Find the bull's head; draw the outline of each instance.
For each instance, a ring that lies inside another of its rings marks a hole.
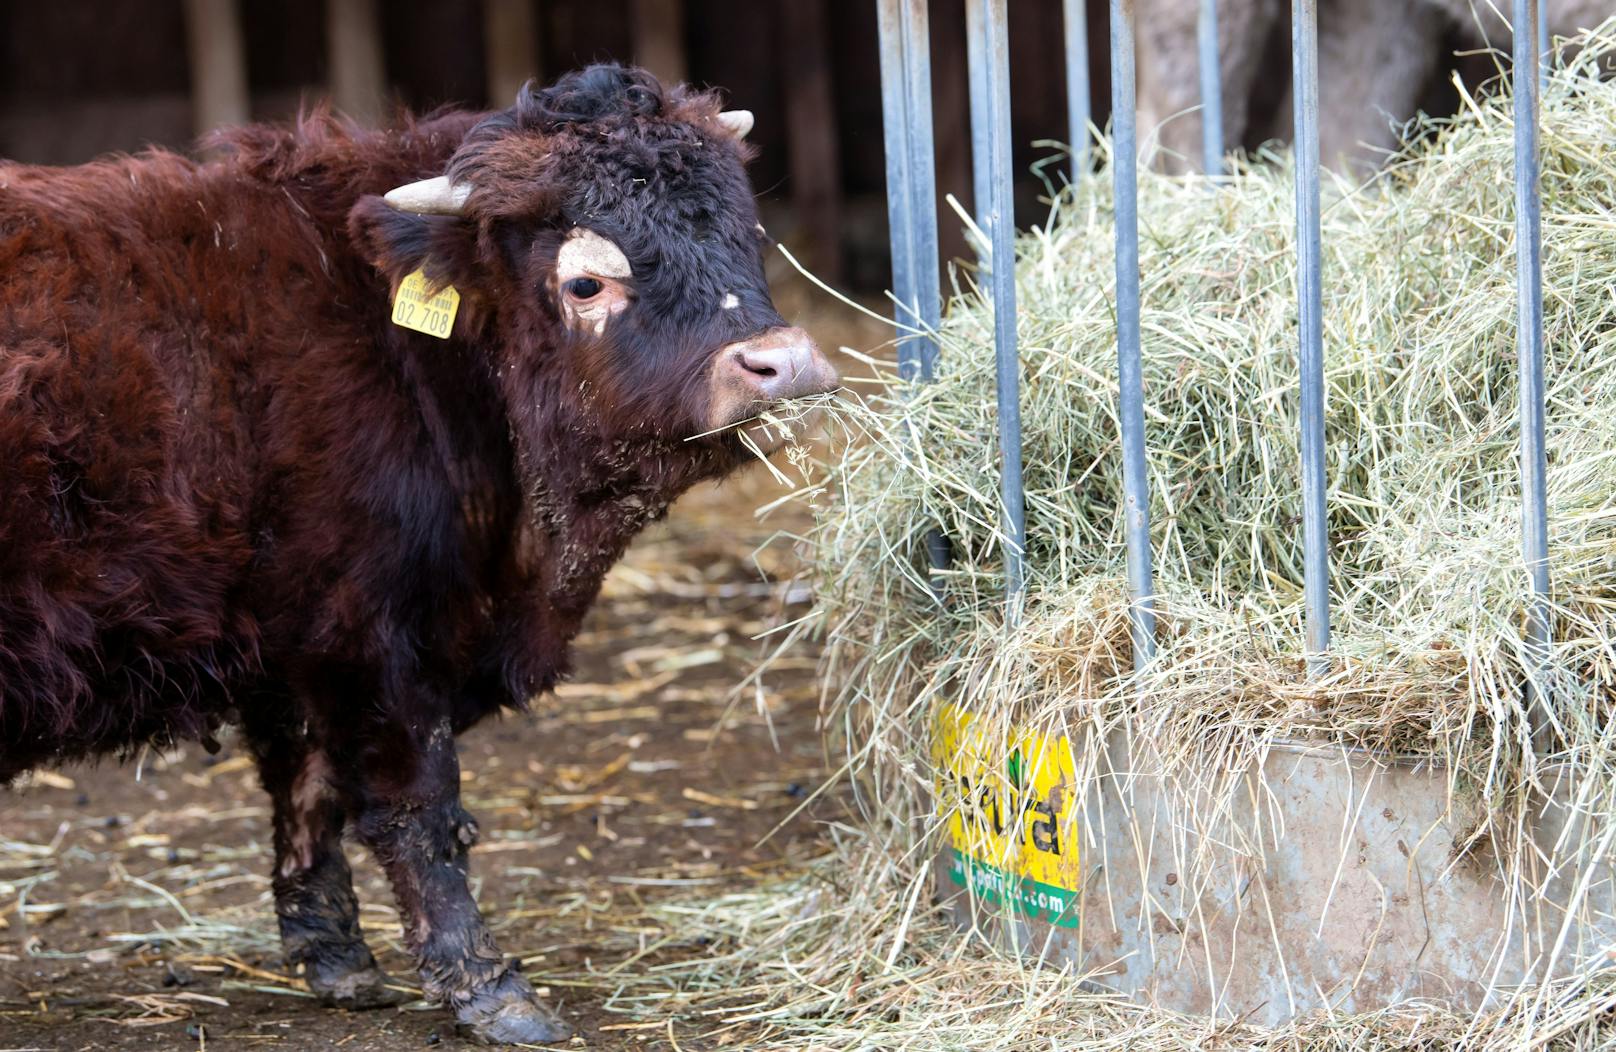
[[[467,134],[444,174],[399,187],[355,212],[355,230],[394,279],[421,265],[431,279],[455,285],[467,299],[465,333],[503,347],[523,398],[575,398],[615,434],[642,434],[735,447],[731,428],[779,402],[830,391],[836,374],[804,331],[786,324],[771,302],[762,264],[764,237],[744,167],[751,116],[743,111],[722,111],[715,95],[662,87],[645,71],[604,65],[567,75],[548,89],[524,88],[513,108],[486,118]]]

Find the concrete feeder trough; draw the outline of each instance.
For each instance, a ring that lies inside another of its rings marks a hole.
[[[1092,984],[1174,1012],[1272,1025],[1321,1009],[1363,1014],[1416,999],[1466,1012],[1494,1008],[1543,981],[1616,968],[1616,860],[1607,831],[1579,816],[1578,793],[1604,791],[1577,782],[1570,768],[1552,769],[1542,781],[1553,788],[1524,807],[1526,857],[1511,874],[1485,839],[1470,842],[1479,816],[1449,793],[1448,771],[1432,764],[1337,747],[1275,744],[1244,772],[1220,772],[1217,797],[1203,791],[1187,802],[1160,773],[1129,765],[1127,743],[1114,736],[1090,776],[1078,780],[1067,740],[1025,736],[1010,751],[1009,771],[992,775],[955,732],[939,734],[939,800],[950,814],[948,842],[935,864],[937,886],[961,925],[979,925],[1003,944],[1052,964],[1068,964]],[[1085,787],[1063,799],[1064,786]]]

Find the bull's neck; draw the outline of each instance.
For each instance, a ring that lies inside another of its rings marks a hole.
[[[467,133],[485,114],[464,112],[451,112],[392,130],[357,132],[352,140],[334,134],[317,143],[287,143],[285,157],[274,157],[274,189],[295,201],[299,212],[313,219],[327,235],[345,241],[349,209],[365,195],[379,196],[400,185],[443,173]],[[246,162],[251,167],[265,164],[265,157],[256,157]],[[239,160],[221,162],[227,165],[244,163]]]
[[[557,324],[528,332],[532,346],[504,348],[495,376],[507,417],[515,478],[523,502],[518,550],[553,610],[580,617],[594,599],[607,572],[646,524],[662,516],[675,499],[697,482],[721,475],[728,465],[720,451],[706,443],[659,435],[651,422],[617,419],[603,409],[565,364],[566,356],[557,350],[566,338]],[[504,322],[506,331],[517,329],[515,321]]]
[[[570,663],[566,656],[609,571],[641,529],[664,512],[673,495],[625,475],[609,476],[599,471],[608,450],[593,443],[573,443],[568,447],[546,443],[528,443],[519,456],[523,506],[516,528],[513,548],[515,577],[505,582],[508,596],[517,606],[505,608],[514,619],[518,630],[500,634],[508,642],[500,655],[510,696],[517,700],[552,687]]]
[[[656,443],[592,436],[594,441],[581,441],[576,429],[566,434],[552,434],[519,455],[529,515],[528,528],[542,537],[549,556],[545,582],[548,602],[559,613],[581,617],[596,596],[607,573],[645,526],[663,516],[673,500],[696,480],[686,451]]]

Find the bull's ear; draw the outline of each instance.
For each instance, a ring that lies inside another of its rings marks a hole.
[[[424,270],[430,281],[468,287],[476,283],[476,227],[455,217],[401,211],[375,196],[365,196],[352,208],[348,220],[350,236],[359,253],[386,276],[394,286],[405,276],[417,270]]]

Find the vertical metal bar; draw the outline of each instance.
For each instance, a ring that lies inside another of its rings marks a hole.
[[[926,329],[928,334],[900,340],[900,371],[904,378],[926,380],[932,376],[937,348],[930,334],[940,322],[940,293],[927,8],[926,0],[878,0],[878,14],[885,151],[894,294],[900,304],[895,318],[904,325]]]
[[[894,315],[900,324],[925,330],[923,335],[899,339],[900,375],[912,381],[928,381],[933,375],[937,346],[931,334],[940,323],[939,264],[935,201],[935,167],[932,134],[927,0],[877,0],[884,138],[894,297],[899,301]],[[934,526],[925,533],[924,542],[933,571],[945,568],[952,558],[948,538]],[[930,585],[934,596],[941,600],[944,584],[934,572]]]
[[[989,131],[988,61],[984,54],[983,3],[967,0],[965,7],[966,23],[973,204],[974,220],[985,236],[989,236],[993,175]],[[990,242],[978,246],[978,256],[985,261],[990,251]]]
[[[545,84],[540,63],[541,46],[539,14],[531,0],[483,0],[483,29],[486,102],[492,107],[509,107],[529,78]]]
[[[250,102],[246,53],[243,40],[240,7],[236,0],[187,0],[185,7],[185,25],[190,76],[193,132],[198,137],[221,126],[244,124],[250,120]]]
[[[1072,153],[1072,178],[1074,183],[1090,170],[1089,147],[1091,115],[1090,73],[1086,0],[1064,0],[1063,19],[1065,42],[1066,79],[1069,128],[1068,140]]]
[[[974,54],[984,98],[980,128],[973,120],[973,149],[988,154],[987,229],[991,243],[991,283],[994,318],[998,428],[1001,469],[1002,525],[1006,540],[1005,565],[1007,603],[1011,618],[1016,616],[1025,586],[1025,525],[1015,299],[1015,262],[1009,61],[1006,0],[967,0],[968,11],[981,36]]]
[[[387,80],[380,3],[376,0],[327,0],[325,25],[331,102],[338,110],[366,125],[372,125],[383,118],[387,111]]]
[[[894,295],[899,304],[894,314],[899,324],[914,325],[919,312],[914,246],[915,204],[912,198],[911,158],[907,135],[909,97],[907,91],[901,10],[904,0],[877,0],[879,48],[890,241]],[[910,379],[919,372],[920,364],[913,340],[899,340],[900,373]]]
[[[934,335],[941,323],[941,297],[930,52],[928,0],[908,0],[902,7],[907,114],[905,125],[908,138],[910,197],[912,203],[914,284],[919,322],[925,334],[912,341],[914,366],[911,374],[923,383],[933,379],[938,349]],[[930,580],[932,595],[941,602],[946,584],[936,571],[947,569],[953,554],[948,536],[934,526],[923,535],[932,574]]]
[[[1122,434],[1125,502],[1124,519],[1135,669],[1143,669],[1155,652],[1155,631],[1148,481],[1146,470],[1142,378],[1137,213],[1137,140],[1135,83],[1134,0],[1110,0],[1110,20],[1113,170],[1115,205],[1117,337],[1119,372],[1119,412]]]
[[[930,53],[928,0],[907,0],[902,6],[903,53],[907,114],[906,122],[913,247],[914,284],[919,322],[928,334],[914,341],[919,380],[928,381],[934,374],[937,346],[933,335],[940,324],[941,298]]]
[[[1541,74],[1536,61],[1539,46],[1532,31],[1516,31],[1513,46],[1514,134],[1514,165],[1516,224],[1519,397],[1520,405],[1523,552],[1532,591],[1526,626],[1528,674],[1526,692],[1534,739],[1540,748],[1547,746],[1550,697],[1542,676],[1548,657],[1550,634],[1549,576],[1547,537],[1544,354],[1541,273],[1541,206],[1538,181],[1538,93]],[[1514,26],[1538,27],[1540,0],[1514,0]]]
[[[1539,56],[1540,68],[1540,76],[1539,83],[1540,89],[1546,82],[1550,66],[1551,55],[1549,50],[1551,42],[1547,24],[1547,4],[1540,1],[1536,4],[1537,10],[1535,22],[1537,36],[1535,50]]]
[[[1324,444],[1324,396],[1323,373],[1317,59],[1317,0],[1293,0],[1293,68],[1295,182],[1298,265],[1301,462],[1303,509],[1304,581],[1307,665],[1312,675],[1327,673],[1330,632],[1329,577]]]
[[[1200,0],[1197,32],[1202,131],[1203,168],[1206,174],[1216,180],[1223,172],[1224,139],[1220,57],[1219,53],[1217,0]]]
[[[645,68],[664,84],[684,83],[688,75],[688,61],[685,30],[686,24],[685,0],[630,0],[631,47],[635,64]]]

